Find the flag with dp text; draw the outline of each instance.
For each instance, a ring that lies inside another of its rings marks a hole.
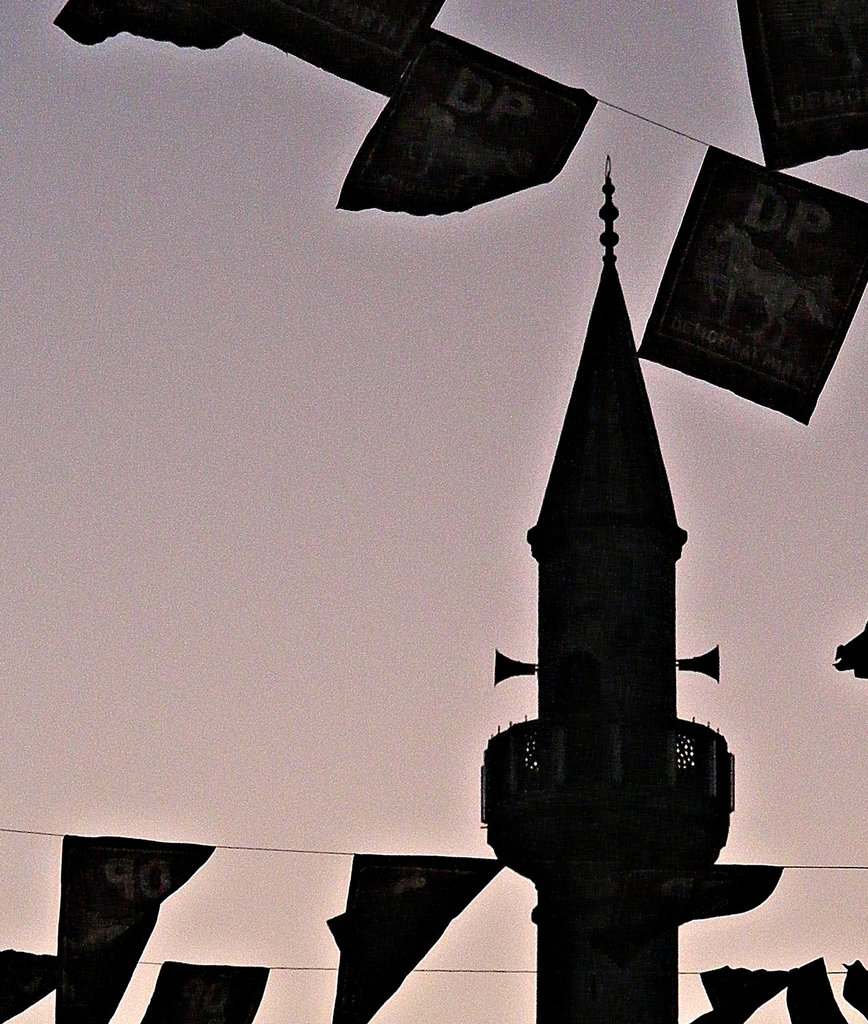
[[[0,1024],[28,1008],[46,996],[57,987],[57,958],[52,955],[31,953],[7,949],[0,952]]]
[[[141,1024],[251,1024],[262,1000],[269,973],[266,967],[188,964],[179,962],[168,961],[162,964],[153,995]]]
[[[367,88],[389,96],[407,64],[413,59],[424,35],[442,5],[442,0],[244,0],[69,0],[54,22],[76,41],[91,45],[123,31],[148,38],[202,48],[218,47],[243,33]]]
[[[785,970],[771,971],[724,967],[702,972],[701,980],[713,1009],[695,1020],[692,1024],[744,1024],[756,1010],[786,988],[789,978],[789,972]]]
[[[229,6],[226,0],[217,0],[209,4],[207,0],[103,0],[68,0],[55,19],[55,24],[77,42],[87,45],[94,45],[122,32],[183,46],[192,46],[205,49],[218,47],[241,34],[241,30],[226,19],[225,14]]]
[[[397,990],[405,978],[439,939],[452,919],[464,910],[503,866],[498,860],[485,858],[355,855],[353,862],[346,913],[327,921],[341,953],[333,1024],[365,1024]]]
[[[868,203],[768,169],[711,148],[707,153],[667,265],[639,352],[640,356],[673,367],[807,423],[815,407],[868,282]]]
[[[868,4],[863,0],[737,0],[749,80],[766,163],[771,167],[788,167],[830,155],[868,147]]]
[[[562,169],[594,109],[596,100],[583,90],[567,87],[469,44],[432,30],[419,54],[402,77],[393,96],[362,145],[345,180],[338,207],[357,210],[371,207],[420,215],[453,213],[552,180]]]
[[[738,865],[726,864],[703,869],[689,869],[678,871],[662,869],[642,869],[629,872],[622,880],[620,898],[613,902],[611,923],[594,937],[594,943],[617,962],[623,964],[630,960],[641,947],[666,930],[677,927],[690,921],[747,912],[762,904],[775,889],[782,875],[783,868],[769,865]]]
[[[56,1018],[57,1024],[107,1024],[120,1001],[157,920],[160,904],[189,880],[211,855],[215,847],[120,838],[85,838],[66,835],[63,840],[58,945],[59,979]]]

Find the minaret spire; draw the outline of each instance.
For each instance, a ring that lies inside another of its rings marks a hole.
[[[615,188],[611,179],[611,159],[607,156],[602,190],[606,200],[598,213],[606,226],[599,238],[604,247],[602,271],[575,382],[537,524],[529,536],[537,558],[551,542],[562,546],[592,521],[616,528],[614,524],[641,523],[661,528],[670,537],[679,554],[686,535],[677,524],[673,502],[617,271],[615,248],[620,238],[613,228],[619,212],[612,199]]]
[[[612,201],[612,196],[615,190],[611,177],[611,157],[607,155],[605,165],[605,180],[602,188],[605,198],[604,206],[600,209],[599,214],[605,225],[605,230],[600,236],[600,241],[605,247],[603,259],[604,264],[614,265],[617,257],[613,251],[619,240],[619,236],[614,230],[614,221],[619,215],[619,211]]]

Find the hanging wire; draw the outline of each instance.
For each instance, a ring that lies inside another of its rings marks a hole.
[[[354,852],[294,847],[210,843],[217,849],[248,852],[278,853],[296,855],[352,857]],[[537,975],[536,969],[433,968],[417,968],[412,973],[431,974]],[[830,871],[868,871],[868,865],[844,864],[785,864],[780,866],[785,870]],[[339,967],[288,965],[268,966],[269,971],[325,973],[336,973]],[[24,829],[0,826],[0,834],[27,835],[63,839],[65,834],[46,830]],[[700,976],[702,971],[678,970],[678,976]],[[162,966],[162,961],[143,960],[138,963],[143,966]],[[846,971],[826,971],[827,975],[844,975]]]
[[[629,116],[647,123],[688,140],[699,144],[707,148],[719,148],[704,140],[643,115],[638,114],[628,109],[607,101],[597,98],[597,102],[601,105],[625,114]]]
[[[202,845],[209,845],[217,849],[248,852],[278,853],[296,855],[354,857],[359,851],[333,850],[299,847],[212,843],[203,842]],[[868,864],[822,864],[818,863],[802,864],[774,864],[782,870],[823,871],[868,871]],[[15,828],[0,826],[0,834],[28,835],[62,839],[67,833],[44,830]],[[189,840],[165,840],[168,842]]]
[[[289,847],[209,843],[203,842],[202,845],[212,846],[216,849],[255,852],[278,853],[301,855],[311,855],[345,857],[351,857],[355,855],[353,851],[345,851]],[[0,827],[0,833],[49,837],[63,839],[66,833],[40,830]]]

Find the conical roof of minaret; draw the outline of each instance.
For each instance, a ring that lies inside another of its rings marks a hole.
[[[608,228],[600,237],[606,247],[601,276],[574,385],[537,525],[528,535],[535,548],[545,538],[545,543],[567,540],[571,528],[610,524],[614,527],[627,523],[656,527],[670,534],[680,550],[687,534],[678,526],[672,497],[649,402],[636,351],[631,326],[615,264],[614,246],[619,238],[612,228],[617,211],[611,202],[613,187],[608,176],[604,188],[608,199],[601,212]]]

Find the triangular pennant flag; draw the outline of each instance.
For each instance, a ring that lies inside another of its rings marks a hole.
[[[597,101],[583,90],[569,88],[469,44],[432,30],[418,56],[404,73],[396,91],[359,150],[343,186],[338,207],[355,210],[371,207],[420,215],[453,213],[552,180],[562,169],[591,115]]]
[[[251,1024],[261,1003],[269,973],[268,968],[263,967],[190,964],[168,961],[161,966],[154,992],[141,1024]]]
[[[52,955],[35,954],[8,949],[0,952],[0,1024],[28,1008],[43,998],[57,987],[57,958]]]
[[[160,904],[189,880],[213,852],[215,847],[121,838],[85,838],[66,835],[63,840],[58,948],[59,977],[56,1024],[105,1024],[112,1017],[157,920]]]
[[[848,1024],[834,996],[823,959],[819,958],[799,968],[790,971],[786,998],[791,1024]]]
[[[821,187],[761,167],[711,148],[706,156],[666,269],[638,354],[687,373],[808,423],[868,282],[868,204]]]
[[[377,1011],[397,990],[405,978],[439,939],[452,919],[462,912],[503,866],[498,860],[475,858],[355,855],[353,863],[346,913],[327,921],[341,952],[334,1017],[334,1024],[366,1024]]]
[[[837,646],[834,667],[840,671],[853,671],[856,678],[868,678],[868,622],[865,629],[857,636],[848,642]]]
[[[847,972],[843,987],[843,998],[867,1018],[868,1016],[868,971],[859,959],[853,963],[845,966]]]
[[[822,4],[809,4],[801,0],[738,0],[747,69],[765,158],[769,167],[786,167],[850,150],[868,147],[868,8],[863,0],[836,0]]]
[[[649,869],[630,872],[624,880],[620,897],[613,907],[611,925],[595,937],[594,943],[619,963],[626,963],[639,949],[668,928],[674,928],[693,920],[743,913],[756,908],[770,896],[779,882],[784,868],[764,865],[716,865],[711,868],[681,871]]]
[[[95,44],[122,31],[183,46],[216,47],[243,33],[367,88],[389,95],[409,62],[413,59],[424,35],[442,6],[443,0],[307,0],[248,0],[244,4],[228,0],[69,0],[54,22],[77,42]]]
[[[701,973],[701,979],[713,1009],[696,1020],[693,1024],[744,1024],[753,1013],[785,988],[788,983],[789,971],[752,970],[725,966],[717,969]]]

